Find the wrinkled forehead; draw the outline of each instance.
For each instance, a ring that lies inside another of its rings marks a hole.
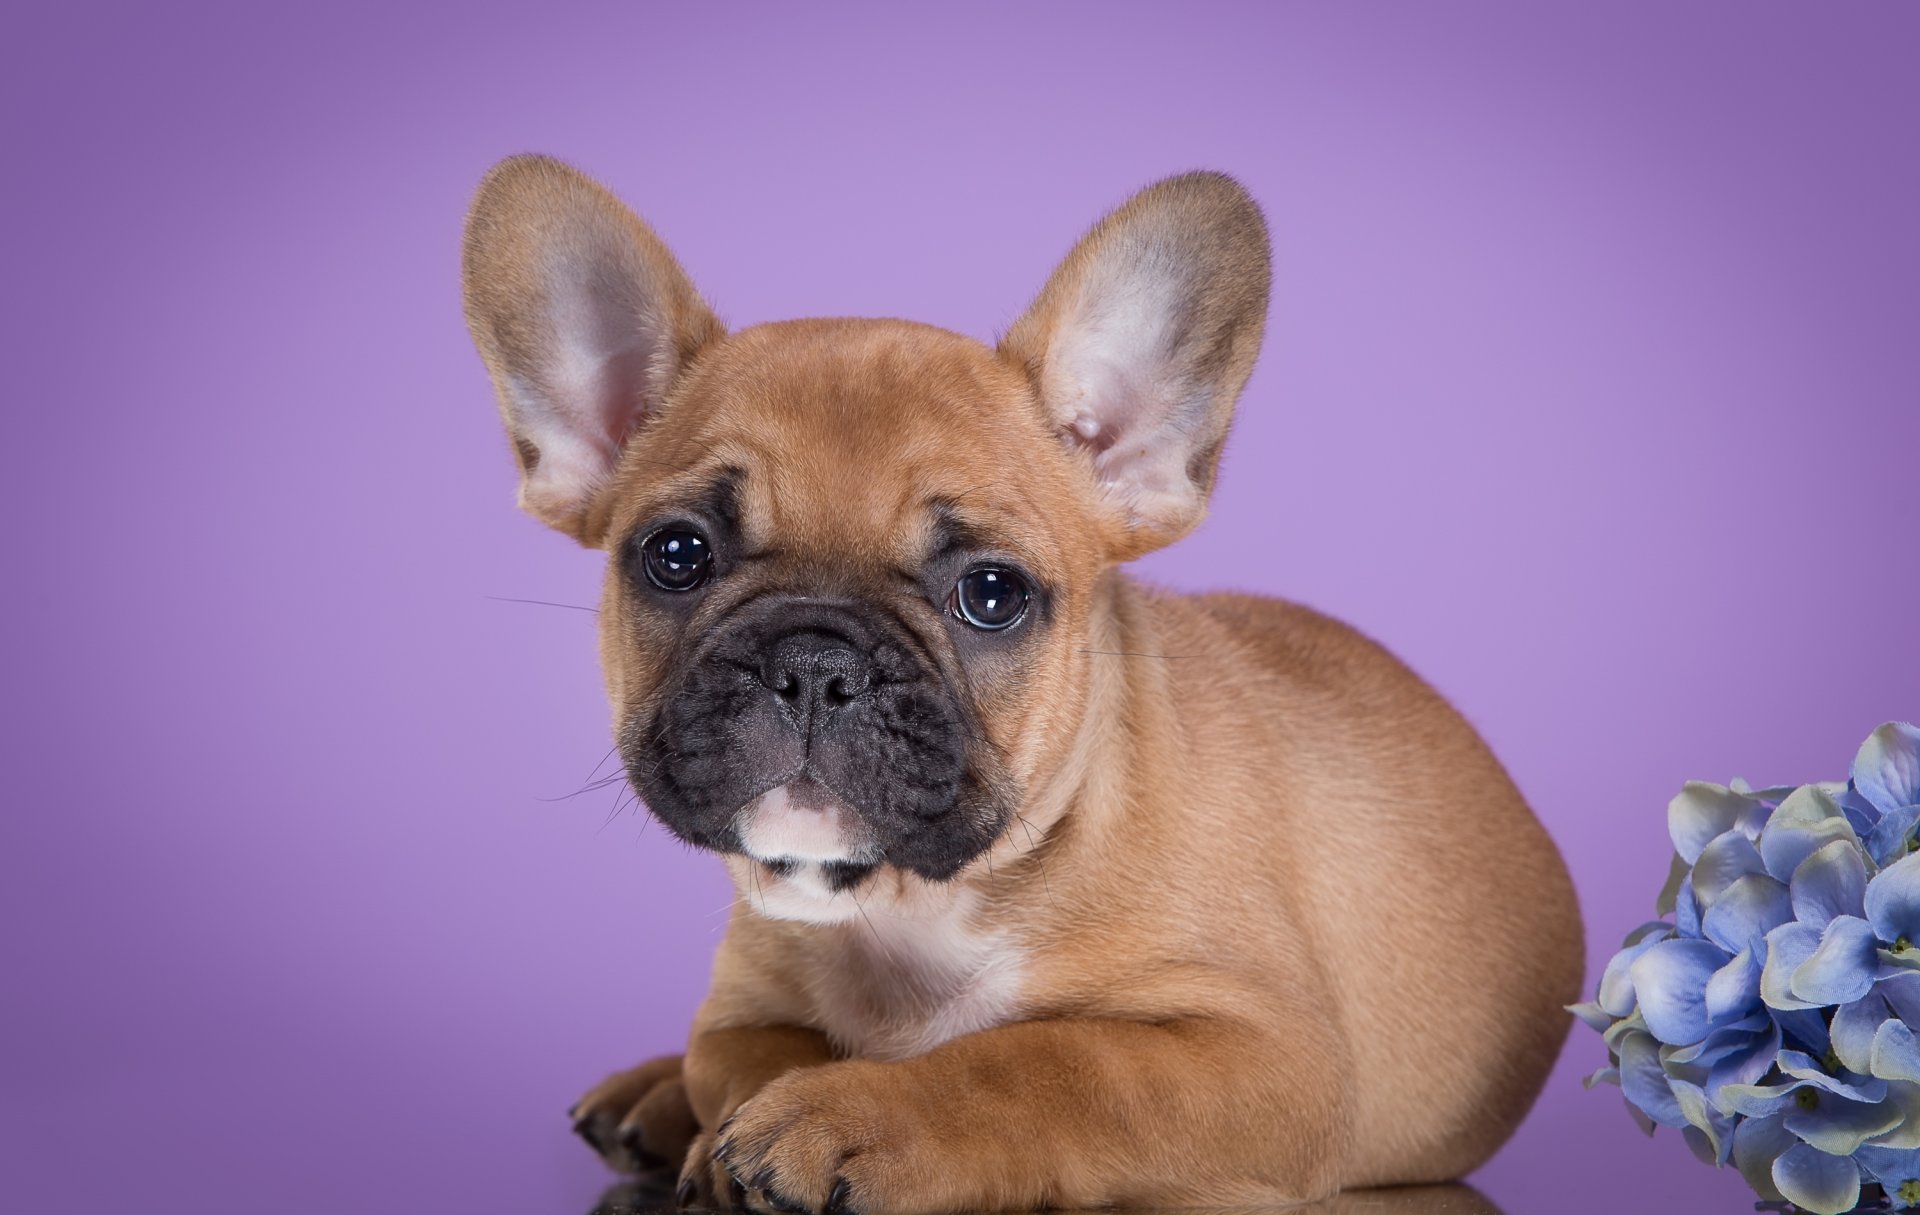
[[[957,547],[995,552],[1021,561],[1042,578],[1056,575],[1057,527],[1069,525],[1080,509],[1058,441],[1046,432],[1022,375],[972,340],[906,323],[847,321],[767,325],[727,339],[697,370],[659,425],[644,433],[621,480],[622,514],[630,530],[685,509],[720,518],[737,531],[746,549],[828,563],[913,569],[935,551]]]

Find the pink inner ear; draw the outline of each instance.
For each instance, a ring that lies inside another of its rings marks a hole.
[[[1108,302],[1096,310],[1082,301],[1071,320],[1058,331],[1045,374],[1044,390],[1054,407],[1063,443],[1089,453],[1101,491],[1125,509],[1136,524],[1158,528],[1183,527],[1202,510],[1201,490],[1188,478],[1187,467],[1197,438],[1193,422],[1207,415],[1207,394],[1180,383],[1167,347],[1177,308],[1164,288],[1121,282],[1105,284]]]
[[[1089,413],[1082,413],[1074,418],[1070,428],[1082,444],[1096,452],[1103,451],[1113,443],[1114,437],[1112,430],[1104,429],[1098,419]]]
[[[521,505],[545,518],[580,512],[617,465],[624,442],[645,412],[653,354],[666,336],[655,331],[661,323],[638,303],[647,287],[636,267],[632,281],[612,281],[604,269],[571,255],[551,257],[546,264],[549,342],[527,376],[512,376],[507,386],[517,437],[537,447],[540,457],[526,472]]]
[[[1084,335],[1082,341],[1065,345],[1051,361],[1047,375],[1049,397],[1056,402],[1065,438],[1099,454],[1153,426],[1154,393],[1144,368],[1129,367],[1115,359],[1115,353],[1097,333]]]

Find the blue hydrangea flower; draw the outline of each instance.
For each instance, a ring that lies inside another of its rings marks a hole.
[[[1736,1167],[1761,1197],[1827,1215],[1853,1209],[1866,1185],[1878,1187],[1896,1208],[1920,1207],[1920,948],[1920,728],[1888,722],[1860,747],[1847,782],[1764,789],[1689,782],[1668,806],[1675,863],[1655,908],[1662,917],[1634,930],[1604,970],[1595,999],[1569,1010],[1602,1035],[1612,1063],[1587,1081],[1618,1083],[1642,1128],[1674,1127],[1703,1161]]]

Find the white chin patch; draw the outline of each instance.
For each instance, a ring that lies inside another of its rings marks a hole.
[[[795,782],[769,791],[742,810],[735,827],[745,853],[758,860],[770,862],[788,861],[806,863],[855,860],[868,848],[857,840],[858,826],[851,811],[840,801],[810,782]]]
[[[810,781],[800,781],[771,790],[743,809],[736,821],[736,833],[754,871],[744,889],[756,909],[770,918],[832,924],[853,918],[860,910],[852,890],[833,890],[826,877],[825,864],[832,862],[866,863],[878,859],[875,849],[866,839],[857,817],[846,805]]]

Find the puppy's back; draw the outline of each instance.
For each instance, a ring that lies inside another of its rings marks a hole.
[[[1269,804],[1250,807],[1249,835],[1276,821],[1285,834],[1274,842],[1301,888],[1297,905],[1319,936],[1353,1051],[1357,1182],[1401,1182],[1459,1176],[1497,1149],[1528,1109],[1556,1056],[1569,1022],[1561,1006],[1577,999],[1584,968],[1583,937],[1574,893],[1561,856],[1497,760],[1464,718],[1397,658],[1352,627],[1294,603],[1239,594],[1152,598],[1163,635],[1189,637],[1200,661],[1171,672],[1188,720],[1203,722],[1223,704],[1265,713],[1270,754],[1259,761],[1274,780]]]

